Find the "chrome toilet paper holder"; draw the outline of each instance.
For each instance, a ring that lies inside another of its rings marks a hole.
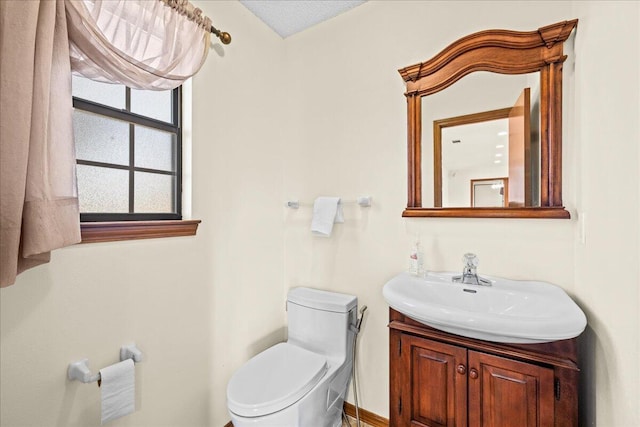
[[[102,380],[99,372],[93,375],[87,365],[88,358],[68,364],[67,378],[72,381],[76,380],[85,383],[89,383]],[[131,358],[135,363],[142,362],[142,352],[138,349],[134,343],[121,347],[120,352],[120,362]]]

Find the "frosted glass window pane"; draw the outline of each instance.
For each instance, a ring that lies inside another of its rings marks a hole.
[[[85,213],[127,213],[129,209],[129,204],[128,171],[124,170],[115,169],[82,165],[77,165],[78,188],[79,198],[80,212]]]
[[[129,165],[129,123],[93,114],[75,110],[73,122],[74,126],[74,134],[76,146],[76,154],[78,159],[123,165]]]
[[[153,118],[170,123],[172,123],[172,90],[162,91],[138,90],[131,89],[131,111],[138,114]]]
[[[138,167],[170,171],[175,171],[174,150],[175,152],[175,134],[140,126],[135,126],[135,166]]]
[[[80,76],[72,75],[72,95],[81,98],[119,109],[124,109],[126,106],[125,86],[123,85],[97,82]]]
[[[141,172],[135,172],[135,192],[134,211],[137,213],[171,213],[176,211],[173,202],[174,186],[175,179],[173,176]]]

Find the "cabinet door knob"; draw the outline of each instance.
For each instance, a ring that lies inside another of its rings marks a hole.
[[[469,373],[469,376],[473,379],[479,378],[478,377],[478,372],[477,370],[472,368]]]
[[[464,375],[466,372],[466,368],[463,364],[459,364],[457,367],[457,372],[460,374]]]

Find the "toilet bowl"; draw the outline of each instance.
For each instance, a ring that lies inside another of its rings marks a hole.
[[[228,384],[227,391],[228,408],[234,427],[254,426],[305,427],[336,427],[341,425],[342,408],[351,375],[357,304],[358,299],[354,296],[301,287],[289,290],[287,301],[288,325],[288,340],[272,347],[255,356],[234,373]]]

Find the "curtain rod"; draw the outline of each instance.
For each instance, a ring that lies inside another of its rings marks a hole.
[[[224,32],[217,29],[211,24],[211,19],[204,15],[202,10],[196,7],[187,0],[158,0],[161,1],[181,14],[187,16],[187,18],[195,22],[218,37],[224,45],[229,45],[232,39],[231,36],[228,32]]]

